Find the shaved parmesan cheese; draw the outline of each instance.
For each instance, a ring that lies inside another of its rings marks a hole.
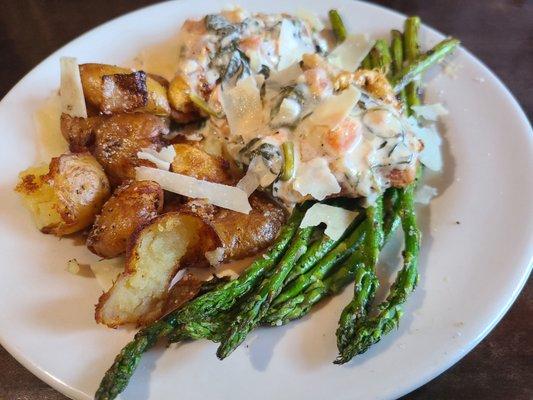
[[[319,31],[323,30],[325,27],[323,23],[318,16],[318,15],[305,9],[300,9],[296,12],[296,16],[302,19],[308,23],[313,30]]]
[[[224,251],[225,253],[224,247],[219,247],[215,249],[204,253],[205,258],[207,259],[211,266],[216,267],[223,261],[224,257]]]
[[[209,203],[224,208],[247,214],[249,213],[251,209],[246,192],[236,187],[196,179],[192,177],[158,169],[140,166],[136,168],[136,176],[137,180],[149,180],[157,182],[165,190],[182,195],[187,197],[201,199],[207,199]]]
[[[438,192],[436,188],[427,185],[423,185],[423,186],[416,190],[414,201],[421,204],[428,205],[433,197],[437,196]]]
[[[231,279],[229,280],[234,280],[238,278],[239,276],[239,274],[231,269],[225,269],[225,270],[218,272],[217,275],[219,278],[224,277],[228,277]],[[248,263],[247,265],[249,265]]]
[[[60,85],[61,107],[62,113],[75,117],[87,118],[87,112],[78,64],[76,58],[68,57],[60,57],[61,81]]]
[[[307,211],[301,223],[300,228],[303,228],[313,226],[317,226],[322,223],[326,223],[327,227],[324,233],[332,240],[338,240],[353,221],[358,213],[354,211],[350,211],[342,208],[324,204],[316,203]]]
[[[304,196],[309,195],[318,200],[322,200],[332,194],[339,193],[341,189],[335,177],[330,170],[326,158],[318,157],[307,162],[301,163],[298,168],[293,184],[295,190]]]
[[[123,257],[119,257],[111,259],[105,260],[101,260],[90,265],[91,270],[96,278],[97,281],[103,291],[108,291],[112,287],[114,282],[117,279],[118,275],[124,271],[125,261]]]
[[[143,148],[137,154],[137,158],[147,160],[154,163],[157,168],[168,171],[176,155],[175,148],[171,145],[164,148],[159,151],[149,148]]]
[[[443,164],[440,146],[442,141],[435,127],[435,126],[420,127],[414,117],[409,117],[408,121],[415,136],[423,142],[424,148],[419,155],[419,159],[425,166],[434,171],[441,171]]]
[[[271,122],[271,126],[275,127],[286,126],[293,124],[297,119],[300,113],[302,108],[300,104],[296,100],[289,98],[285,98],[281,102],[278,113]]]
[[[150,152],[144,151],[144,150],[137,153],[137,158],[147,160],[155,164],[156,167],[160,169],[168,171],[170,168],[170,163],[162,160],[155,155]],[[147,150],[153,150],[151,149],[144,149]],[[156,151],[153,152],[157,153]]]
[[[281,23],[279,39],[279,62],[277,67],[278,71],[284,69],[295,63],[300,61],[305,53],[313,52],[315,50],[309,46],[306,46],[299,36],[298,28],[293,21],[286,18],[284,18]]]
[[[332,64],[344,70],[352,72],[356,70],[374,45],[374,41],[370,41],[368,35],[362,34],[353,34],[347,36],[346,40],[334,49],[328,56],[328,61]]]
[[[339,94],[330,96],[317,106],[312,114],[299,125],[315,125],[327,127],[329,129],[333,129],[344,120],[355,106],[360,97],[361,93],[358,89],[351,85]]]
[[[246,140],[252,138],[257,131],[259,131],[263,124],[263,108],[257,83],[254,77],[252,76],[241,80],[233,88],[221,91],[222,106],[227,119],[230,131],[233,135],[240,135]]]
[[[280,88],[286,86],[295,81],[302,75],[303,71],[300,66],[301,65],[297,62],[282,70],[277,70],[272,71],[269,77],[266,81],[266,87],[275,87]]]
[[[237,183],[236,187],[240,188],[250,196],[259,186],[264,187],[268,186],[276,179],[277,175],[272,173],[269,169],[265,164],[261,156],[256,156],[250,163],[248,167],[247,171],[244,177]]]
[[[412,106],[411,108],[415,113],[418,116],[430,121],[436,121],[439,117],[449,114],[448,110],[440,103],[434,103],[436,104],[426,105]]]
[[[67,270],[68,272],[76,275],[77,274],[80,272],[80,265],[76,259],[69,259],[67,263]]]

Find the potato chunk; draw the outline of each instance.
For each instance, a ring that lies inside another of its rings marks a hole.
[[[80,74],[85,98],[88,103],[104,113],[119,112],[128,112],[132,111],[149,113],[161,116],[170,116],[170,108],[167,97],[167,89],[149,75],[147,76],[144,72],[136,73],[130,69],[111,65],[90,63],[80,65]],[[129,95],[124,96],[125,92]]]
[[[101,121],[103,117],[98,116],[94,116],[86,118],[77,117],[73,117],[67,114],[63,113],[60,119],[60,126],[62,135],[68,141],[70,152],[83,152],[88,151],[94,141],[94,129]]]
[[[222,244],[221,248],[215,253],[208,255],[213,263],[215,255],[218,262],[241,259],[255,254],[269,246],[278,234],[286,219],[285,210],[275,202],[264,194],[258,192],[251,195],[249,199],[252,209],[249,214],[245,214],[213,206],[202,200],[191,200],[184,204],[181,209],[195,214],[210,222]]]
[[[30,168],[20,174],[20,180],[15,189],[22,197],[26,205],[33,214],[37,227],[44,233],[48,233],[60,236],[67,235],[83,229],[92,224],[101,207],[110,194],[109,182],[102,168],[94,157],[88,153],[79,153],[75,154],[65,154],[52,159],[48,166]]]
[[[87,247],[94,253],[104,258],[113,258],[125,252],[129,238],[137,228],[144,225],[157,216],[162,209],[163,203],[163,191],[157,183],[149,181],[133,181],[124,184],[117,188],[110,199],[103,205],[101,213],[97,217],[87,239]]]
[[[102,165],[107,173],[112,184],[117,185],[124,181],[135,177],[135,167],[142,165],[153,166],[151,162],[137,158],[137,153],[144,148],[160,149],[162,145],[161,135],[167,134],[169,128],[167,119],[148,114],[135,113],[131,114],[116,114],[102,120],[94,129],[94,145],[93,154]]]
[[[181,174],[193,177],[197,179],[218,183],[222,183],[227,184],[231,182],[232,178],[229,173],[229,163],[221,157],[214,156],[193,145],[187,144],[174,144],[176,155],[171,165],[172,172]]]
[[[141,325],[147,324],[160,317],[166,301],[167,294],[171,281],[180,268],[191,264],[200,259],[205,259],[204,253],[217,247],[219,242],[214,231],[207,222],[198,216],[182,212],[171,212],[156,218],[149,224],[134,234],[127,253],[125,270],[119,277],[111,289],[100,297],[95,314],[96,321],[112,327],[130,323]]]

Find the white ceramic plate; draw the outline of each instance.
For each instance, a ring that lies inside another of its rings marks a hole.
[[[530,273],[533,248],[533,211],[530,204],[533,194],[533,135],[526,117],[510,93],[487,68],[462,48],[456,55],[457,78],[431,73],[427,89],[428,102],[443,101],[451,112],[444,122],[445,174],[430,179],[441,195],[419,214],[424,231],[420,285],[407,304],[401,326],[364,355],[342,367],[332,365],[336,352],[334,332],[340,310],[349,298],[349,290],[303,320],[278,329],[261,329],[223,363],[215,359],[215,345],[207,342],[189,343],[178,348],[153,350],[145,357],[123,397],[129,399],[163,399],[177,396],[188,399],[351,399],[394,398],[417,388],[456,362],[481,340],[509,308]],[[18,172],[44,156],[32,116],[59,84],[59,56],[77,56],[81,62],[127,63],[146,47],[156,54],[169,46],[185,18],[220,10],[217,0],[193,0],[159,4],[124,16],[87,33],[50,56],[23,79],[0,103],[0,161],[1,165],[0,190],[2,222],[0,226],[0,252],[2,259],[0,286],[0,338],[2,345],[33,373],[63,393],[75,399],[91,399],[101,377],[121,347],[133,336],[131,331],[106,329],[93,323],[93,305],[101,292],[95,280],[65,273],[66,260],[75,257],[83,261],[94,260],[84,246],[38,233],[12,190]],[[328,8],[337,7],[353,32],[369,32],[374,36],[386,36],[391,28],[401,28],[404,16],[369,4],[345,0],[288,2],[283,0],[252,0],[240,2],[248,9],[268,12],[295,11],[301,6],[325,16]],[[422,28],[424,48],[443,38],[440,34],[426,27]],[[389,250],[397,263],[397,249]]]

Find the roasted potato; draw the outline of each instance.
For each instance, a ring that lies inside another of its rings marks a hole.
[[[211,263],[221,262],[241,259],[256,254],[265,248],[274,240],[285,221],[286,215],[284,209],[264,194],[257,192],[251,195],[249,199],[252,210],[249,214],[245,214],[213,206],[202,200],[191,200],[184,204],[181,209],[188,212],[193,213],[210,222],[222,244],[220,248],[207,255]]]
[[[137,153],[144,148],[160,149],[162,145],[161,136],[167,134],[169,130],[167,119],[148,114],[135,113],[131,114],[116,114],[102,120],[94,129],[94,144],[93,153],[96,158],[103,166],[112,184],[117,185],[125,180],[135,178],[135,167],[140,165],[153,166],[151,162],[137,158]]]
[[[150,323],[161,316],[170,284],[177,271],[182,267],[190,265],[200,260],[205,261],[205,252],[210,251],[217,247],[220,243],[213,228],[199,216],[184,212],[171,212],[158,217],[132,236],[127,253],[125,270],[119,277],[110,290],[101,296],[96,307],[95,317],[96,321],[111,327],[132,323],[143,325]]]
[[[94,116],[86,118],[72,117],[70,115],[63,113],[60,119],[60,126],[62,134],[67,141],[71,152],[84,152],[89,150],[94,141],[94,130],[97,124],[101,122],[104,117],[98,116]]]
[[[218,183],[223,183],[227,184],[232,182],[232,178],[229,172],[229,163],[221,157],[214,156],[209,154],[198,147],[190,144],[174,144],[176,155],[171,165],[171,170],[177,173],[190,176],[202,180]]]
[[[87,103],[97,108],[103,113],[136,111],[149,113],[161,116],[170,116],[170,110],[166,88],[156,80],[142,72],[136,73],[130,69],[111,65],[90,63],[80,65],[80,74],[85,98]],[[128,96],[119,96],[122,94],[128,93]],[[144,103],[139,103],[141,99],[145,99]],[[138,108],[133,107],[140,104]]]
[[[190,88],[183,76],[177,75],[170,83],[167,91],[169,103],[172,109],[171,116],[177,123],[183,124],[195,121],[201,118],[200,114],[194,105],[191,101],[189,96],[190,92]]]
[[[95,158],[88,153],[79,153],[75,154],[64,154],[51,160],[49,166],[30,168],[20,174],[20,180],[15,189],[22,197],[26,205],[32,213],[38,228],[44,233],[48,233],[60,236],[67,235],[83,229],[92,224],[94,220],[110,193],[109,182],[102,168]]]
[[[146,224],[161,212],[163,205],[163,191],[159,184],[149,181],[132,181],[124,184],[117,188],[110,199],[104,204],[87,238],[87,247],[94,253],[104,258],[113,258],[125,252],[129,238],[138,227]]]

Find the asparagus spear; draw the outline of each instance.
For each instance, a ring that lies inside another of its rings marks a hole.
[[[256,292],[252,292],[248,299],[243,305],[242,309],[238,311],[229,329],[227,334],[222,340],[217,352],[217,356],[221,359],[226,357],[242,343],[250,331],[256,326],[266,313],[273,299],[278,295],[282,288],[287,276],[294,264],[298,259],[307,249],[314,227],[308,227],[299,230],[296,235],[291,246],[281,260],[272,275],[264,279],[259,288]]]
[[[330,21],[333,31],[335,37],[338,43],[343,42],[346,38],[347,34],[345,26],[340,15],[337,10],[333,9],[328,12]]]
[[[430,67],[439,62],[447,55],[453,51],[460,43],[460,41],[454,38],[448,38],[439,43],[427,52],[423,54],[412,63],[402,69],[399,75],[394,80],[394,91],[397,93],[417,77],[427,70]]]
[[[286,324],[292,320],[300,318],[309,313],[313,305],[314,305],[325,297],[339,293],[348,284],[353,281],[357,266],[359,265],[360,252],[358,251],[350,256],[336,271],[322,280],[318,280],[314,282],[303,291],[297,295],[277,306],[273,306],[263,320],[264,323],[275,326]],[[383,226],[385,237],[383,244],[387,242],[392,234],[398,226],[400,221],[398,213],[399,208],[398,203],[398,189],[389,189],[384,197],[384,208],[386,212]]]
[[[307,251],[300,259],[291,271],[286,281],[288,283],[306,273],[328,254],[332,249],[348,236],[361,222],[361,218],[357,217],[346,230],[342,237],[337,240],[333,240],[323,233],[319,239],[312,243]]]
[[[404,54],[408,63],[411,64],[419,57],[420,52],[419,48],[420,46],[419,41],[420,17],[414,16],[406,19],[404,26]],[[420,87],[420,83],[416,78],[405,87],[406,100],[409,105],[406,109],[407,114],[411,116],[412,112],[411,106],[419,105],[420,101],[418,92]]]
[[[388,44],[384,39],[378,39],[373,47],[370,52],[370,56],[371,64],[373,68],[379,68],[384,74],[388,74],[390,69],[391,60],[391,56]]]
[[[421,234],[417,224],[413,196],[415,182],[404,190],[400,197],[400,215],[405,238],[404,263],[402,268],[399,272],[387,298],[378,308],[378,315],[364,321],[357,329],[352,340],[341,352],[335,362],[337,364],[343,364],[358,354],[364,353],[369,347],[377,342],[399,324],[399,320],[403,313],[402,306],[409,295],[414,289],[418,281],[418,258]]]
[[[132,342],[126,345],[117,356],[113,364],[105,374],[95,395],[95,400],[107,400],[114,399],[127,385],[144,352],[151,348],[159,339],[168,335],[180,325],[189,322],[202,321],[207,317],[218,314],[221,310],[229,310],[237,300],[252,289],[271,267],[275,265],[288,246],[298,228],[305,212],[306,206],[295,208],[289,220],[282,229],[276,241],[266,253],[248,267],[241,277],[199,297],[164,318],[141,330],[136,334]]]
[[[392,59],[390,73],[388,77],[389,81],[393,82],[395,77],[400,74],[400,73],[403,68],[404,59],[403,42],[403,35],[400,31],[396,30],[391,30],[391,55]],[[399,98],[403,104],[406,104],[406,93],[405,88],[399,91]]]
[[[334,249],[330,251],[310,270],[297,278],[286,286],[273,303],[273,305],[278,305],[299,294],[314,282],[323,279],[326,275],[337,264],[351,255],[360,245],[364,237],[364,233],[366,228],[366,221],[357,226],[349,236],[336,245]]]
[[[383,199],[379,198],[375,205],[367,207],[368,226],[364,245],[358,253],[359,257],[355,262],[356,267],[354,293],[353,300],[343,309],[339,322],[339,326],[336,333],[337,337],[337,343],[339,350],[342,350],[349,342],[354,333],[356,324],[360,319],[365,317],[370,306],[379,282],[374,271],[384,239],[383,230]]]

